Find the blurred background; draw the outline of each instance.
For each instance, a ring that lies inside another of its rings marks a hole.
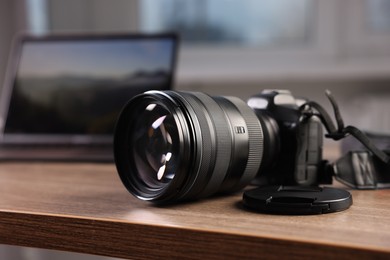
[[[174,89],[200,91],[216,95],[232,95],[245,99],[265,88],[290,89],[293,94],[314,100],[330,108],[324,94],[325,89],[330,89],[340,104],[346,124],[352,124],[369,131],[380,133],[390,133],[390,87],[390,0],[272,0],[243,0],[239,1],[227,0],[114,0],[0,0],[0,82],[3,82],[9,53],[15,35],[25,32],[38,35],[52,33],[142,32],[146,33],[174,31],[181,35],[181,45]],[[90,256],[66,254],[53,256],[54,252],[43,250],[0,246],[0,259],[58,259],[63,258],[91,259]]]

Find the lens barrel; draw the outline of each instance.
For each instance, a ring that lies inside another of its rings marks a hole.
[[[211,97],[203,93],[193,92],[159,91],[149,91],[135,97],[124,107],[117,122],[114,138],[114,153],[117,170],[122,181],[127,189],[135,196],[141,199],[159,202],[171,202],[183,200],[204,198],[217,192],[232,192],[242,188],[255,178],[260,167],[263,155],[263,132],[261,124],[252,109],[248,107],[244,101],[234,97]]]

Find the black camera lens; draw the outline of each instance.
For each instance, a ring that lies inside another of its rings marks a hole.
[[[159,202],[170,202],[181,200],[202,198],[218,192],[230,192],[240,189],[249,183],[256,175],[259,169],[263,155],[263,131],[259,120],[254,113],[242,100],[232,97],[211,97],[202,93],[166,91],[149,91],[134,98],[125,106],[120,115],[116,127],[114,139],[114,152],[116,167],[123,183],[132,194],[141,199]]]

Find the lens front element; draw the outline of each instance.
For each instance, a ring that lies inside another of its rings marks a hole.
[[[176,124],[174,119],[168,110],[159,104],[151,103],[146,106],[138,115],[134,122],[131,137],[129,141],[130,160],[135,162],[137,170],[138,179],[144,182],[144,185],[152,189],[158,189],[169,183],[175,177],[175,167],[178,163],[178,143],[179,139]]]
[[[167,200],[177,192],[176,186],[180,186],[180,184],[183,180],[183,176],[176,177],[176,175],[185,157],[183,137],[183,127],[179,119],[180,115],[180,111],[176,111],[176,106],[167,100],[163,101],[153,95],[147,95],[141,94],[130,101],[123,109],[117,122],[114,138],[114,156],[117,169],[122,181],[128,190],[134,195],[143,200]]]

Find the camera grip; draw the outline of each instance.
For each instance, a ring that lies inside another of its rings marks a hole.
[[[322,160],[323,132],[321,123],[316,117],[311,117],[306,119],[299,124],[299,128],[297,132],[298,144],[298,148],[296,156],[296,165],[294,175],[295,180],[297,184],[306,186],[318,184],[321,164]]]

